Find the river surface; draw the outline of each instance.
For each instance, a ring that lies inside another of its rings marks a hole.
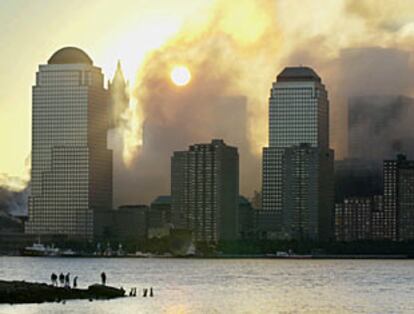
[[[170,313],[414,313],[414,260],[291,260],[269,259],[191,259],[61,258],[0,257],[0,279],[48,282],[51,273],[70,272],[72,277],[78,276],[78,286],[84,287],[100,281],[100,272],[105,271],[107,275],[107,284],[125,288],[128,292],[131,287],[137,287],[138,296],[106,301],[68,301],[64,304],[60,303],[52,303],[21,305],[0,305],[0,313],[22,314],[89,313],[103,314]],[[153,298],[142,298],[142,289],[152,287],[155,294]]]

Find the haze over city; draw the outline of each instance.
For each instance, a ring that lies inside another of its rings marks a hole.
[[[414,4],[412,0],[193,0],[118,0],[38,0],[4,0],[0,2],[0,200],[0,313],[205,313],[414,313],[412,293],[414,245]]]
[[[311,65],[323,79],[329,93],[330,107],[331,146],[335,151],[337,160],[347,155],[346,134],[346,104],[349,96],[379,94],[412,95],[413,72],[412,53],[414,30],[412,19],[414,9],[408,1],[338,1],[328,3],[316,1],[239,1],[237,6],[228,1],[186,1],[150,2],[130,1],[70,2],[54,1],[41,5],[20,1],[2,2],[0,13],[3,22],[0,66],[5,74],[1,78],[0,111],[0,145],[7,153],[2,155],[0,166],[3,186],[23,186],[30,181],[29,175],[31,130],[31,90],[37,65],[45,62],[53,51],[65,46],[77,46],[86,51],[103,70],[106,80],[112,79],[119,59],[124,75],[129,81],[130,107],[125,115],[126,121],[109,137],[110,144],[115,150],[115,203],[148,203],[157,195],[169,192],[169,157],[174,150],[186,148],[190,143],[207,141],[219,132],[211,127],[214,116],[211,107],[223,104],[213,110],[224,110],[225,106],[246,104],[245,139],[239,138],[239,143],[234,143],[233,135],[221,136],[231,144],[236,144],[243,153],[241,157],[241,193],[251,196],[254,190],[260,190],[260,151],[267,141],[267,103],[268,93],[276,74],[287,65]],[[174,85],[169,75],[175,66],[185,66],[191,74],[191,81],[185,86]],[[147,136],[147,148],[143,148],[143,137]],[[91,20],[90,11],[97,12]]]

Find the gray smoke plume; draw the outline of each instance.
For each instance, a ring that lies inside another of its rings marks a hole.
[[[373,104],[369,109],[365,108],[360,111],[371,110],[372,115],[367,111],[364,124],[378,124],[379,122],[369,121],[370,117],[375,120],[378,115],[388,114],[381,109],[380,103],[408,102],[406,97],[398,98],[398,95],[411,95],[414,81],[414,69],[410,61],[412,53],[400,49],[371,47],[341,49],[337,57],[329,59],[320,55],[317,46],[321,43],[317,41],[308,43],[311,47],[316,46],[313,54],[312,49],[300,50],[290,56],[287,62],[295,64],[302,63],[312,66],[319,73],[328,89],[330,101],[330,121],[331,145],[335,150],[336,159],[340,159],[348,155],[348,131],[354,135],[357,130],[348,130],[348,101],[352,98],[350,102],[354,112],[358,110],[358,102],[365,106],[367,101]],[[397,122],[401,118],[401,125],[389,128],[385,123],[381,135],[387,134],[385,146],[389,146],[389,142],[395,139],[401,138],[404,133],[408,135],[412,130],[408,121],[413,118],[412,114],[402,110],[397,117],[389,117],[389,121]],[[368,140],[370,135],[366,134],[364,140]],[[375,96],[368,101],[367,96]],[[375,112],[376,108],[383,113]],[[362,131],[361,136],[365,136]]]
[[[0,177],[2,178],[0,186],[0,211],[8,214],[12,216],[26,216],[28,213],[28,198],[30,190],[29,184],[21,188],[14,188],[7,184],[7,181],[3,180],[6,177],[3,175]],[[26,183],[22,182],[20,183],[23,185]]]

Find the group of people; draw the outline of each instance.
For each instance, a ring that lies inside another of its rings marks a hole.
[[[70,281],[70,272],[69,272],[65,275],[62,273],[58,276],[54,273],[51,274],[51,281],[53,286],[58,287],[58,286],[67,288],[71,288]],[[105,272],[101,272],[101,279],[102,285],[106,285],[106,276]],[[77,284],[78,276],[74,276],[73,281],[72,288],[77,288]]]
[[[68,273],[65,275],[62,273],[58,276],[54,273],[51,274],[51,279],[52,285],[58,287],[58,286],[67,288],[71,288],[70,281],[70,273]],[[73,279],[73,288],[76,288],[77,286],[77,281],[78,277],[76,275]]]
[[[54,273],[51,274],[51,279],[52,285],[56,287],[72,288],[77,288],[77,282],[78,276],[73,277],[73,282],[72,287],[71,287],[70,282],[70,272],[69,272],[65,275],[62,273],[58,276]],[[143,289],[143,297],[148,297],[146,296],[152,297],[154,296],[153,289],[151,286],[150,289],[146,288]],[[101,276],[101,281],[102,285],[106,285],[106,273],[102,271]],[[132,288],[129,294],[129,296],[136,296],[136,288]]]

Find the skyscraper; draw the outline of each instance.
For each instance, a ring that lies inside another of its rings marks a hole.
[[[221,140],[214,140],[209,144],[197,144],[190,146],[188,151],[175,152],[171,160],[171,189],[173,222],[175,226],[191,230],[195,241],[208,242],[216,242],[222,240],[235,240],[238,235],[239,180],[239,159],[237,148],[228,146]]]
[[[333,152],[329,147],[329,103],[326,90],[319,76],[309,67],[286,67],[277,77],[277,81],[273,83],[269,100],[269,146],[263,149],[263,196],[262,203],[263,209],[259,216],[259,222],[265,230],[280,238],[300,238],[325,239],[331,236],[333,231]]]
[[[55,52],[48,61],[48,65],[40,65],[36,77],[36,84],[33,88],[32,119],[32,145],[31,194],[29,198],[29,220],[25,227],[28,234],[63,234],[71,237],[91,240],[95,234],[98,213],[112,208],[112,151],[107,149],[107,133],[111,120],[110,100],[107,90],[103,87],[104,77],[100,68],[94,66],[90,57],[80,49],[72,47],[66,47]]]
[[[406,159],[405,155],[399,155],[395,160],[384,160],[384,223],[383,225],[385,238],[392,240],[414,240],[414,161]]]

